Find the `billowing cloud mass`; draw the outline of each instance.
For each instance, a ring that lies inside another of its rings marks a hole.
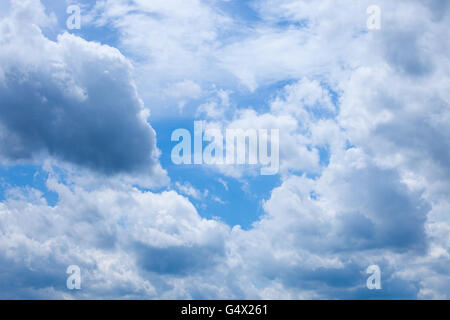
[[[123,297],[137,297],[155,298],[169,294],[180,297],[187,295],[178,291],[176,278],[170,293],[165,291],[170,287],[163,284],[165,280],[172,282],[171,277],[195,276],[207,269],[215,268],[223,259],[225,252],[225,240],[230,229],[220,222],[202,219],[188,200],[172,191],[157,194],[130,188],[119,190],[104,188],[90,192],[78,187],[69,188],[50,177],[48,186],[59,193],[60,199],[56,207],[48,206],[35,189],[24,192],[17,191],[0,206],[1,270],[2,298],[13,298],[19,295],[24,298],[43,298],[53,295],[58,298],[68,297],[64,291],[67,265],[77,265],[84,270],[86,292],[78,297],[93,298],[97,296],[116,298]],[[60,283],[57,287],[50,288],[49,283]],[[160,284],[153,283],[153,278]]]
[[[0,298],[231,298],[300,299],[304,298],[399,299],[450,299],[450,115],[449,4],[439,0],[376,1],[382,11],[381,30],[367,30],[367,8],[374,1],[340,1],[272,0],[243,2],[246,14],[239,14],[233,1],[107,1],[85,2],[87,28],[107,28],[117,35],[116,48],[61,31],[54,41],[45,32],[61,20],[36,1],[12,1],[10,13],[0,17],[0,152],[3,162],[11,166],[29,161],[45,164],[47,188],[58,195],[57,204],[50,205],[40,190],[33,187],[5,187],[5,198],[0,204]],[[187,175],[163,191],[141,189],[145,185],[161,185],[167,178],[159,162],[155,133],[148,122],[148,108],[159,111],[177,106],[178,115],[190,121],[202,117],[206,125],[224,128],[280,128],[280,163],[279,182],[266,196],[254,191],[269,180],[256,180],[254,168],[233,166],[209,167],[208,174]],[[212,181],[220,181],[227,193],[236,194],[236,184],[257,198],[262,213],[250,226],[227,225],[223,218],[234,213],[221,214],[206,205],[208,199],[220,199],[224,207],[235,199],[215,194]],[[82,270],[82,290],[69,291],[66,287],[66,267],[77,264]],[[366,268],[375,264],[382,270],[382,290],[368,290]],[[133,179],[113,183],[103,176],[133,175]],[[67,164],[90,170],[82,173],[57,170]],[[248,102],[251,95],[258,95],[258,104]],[[188,107],[190,102],[198,102],[197,108]]]
[[[151,172],[152,168],[157,166],[155,133],[146,120],[147,114],[139,97],[132,79],[132,65],[117,49],[96,43],[65,33],[58,36],[56,41],[49,40],[42,32],[41,28],[51,23],[52,19],[46,16],[38,0],[26,2],[13,2],[12,15],[1,21],[0,30],[1,47],[0,58],[0,97],[1,101],[0,132],[0,153],[7,160],[12,161],[35,160],[49,155],[57,159],[106,174],[127,173],[146,168]]]

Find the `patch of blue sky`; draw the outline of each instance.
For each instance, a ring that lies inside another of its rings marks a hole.
[[[309,25],[309,20],[305,19],[301,19],[303,20],[294,20],[296,21],[288,20],[277,20],[275,25],[281,28],[296,28],[294,29],[307,28]]]
[[[228,15],[233,17],[236,21],[237,20],[245,21],[247,25],[261,21],[261,18],[257,10],[255,10],[253,3],[255,2],[252,0],[228,1],[224,0],[225,1],[218,1],[217,4],[218,8],[224,12]]]
[[[57,204],[58,200],[58,194],[48,189],[46,183],[49,174],[43,170],[40,166],[32,165],[14,165],[12,166],[0,165],[0,201],[4,201],[8,189],[15,188],[33,188],[39,190],[49,205],[53,206]]]
[[[328,144],[325,146],[318,146],[316,147],[319,152],[319,158],[320,158],[319,162],[321,166],[325,167],[329,165],[331,155]]]
[[[160,160],[163,168],[167,170],[173,184],[177,182],[184,184],[188,183],[201,192],[208,189],[208,195],[199,199],[193,197],[189,197],[196,207],[200,215],[206,218],[217,217],[231,226],[238,225],[247,230],[258,218],[263,213],[262,206],[262,199],[267,199],[270,195],[271,190],[275,187],[280,184],[279,175],[267,176],[261,176],[259,175],[237,179],[227,177],[207,166],[191,164],[192,165],[177,165],[172,162],[171,155],[171,150],[178,142],[171,142],[171,135],[173,131],[179,128],[186,128],[193,136],[194,124],[192,119],[167,119],[152,122],[153,127],[157,133],[158,141],[158,147],[162,152]],[[221,182],[225,182],[226,186]]]
[[[270,102],[274,100],[281,93],[285,86],[290,85],[296,82],[296,79],[284,79],[286,80],[270,82],[260,85],[255,91],[251,92],[246,90],[234,92],[229,96],[232,100],[237,102],[238,108],[243,109],[251,108],[255,110],[260,113],[270,112]]]
[[[216,88],[230,92],[229,97],[230,105],[234,106],[238,109],[247,109],[251,108],[259,113],[266,113],[270,112],[270,104],[282,91],[285,86],[295,83],[297,79],[284,79],[286,80],[263,83],[253,91],[248,90],[246,87],[241,87],[221,86]],[[203,120],[201,116],[196,116],[196,111],[199,106],[211,100],[209,99],[217,100],[213,93],[201,99],[187,100],[181,111],[176,103],[172,102],[172,105],[164,105],[164,107],[155,109],[151,108],[156,104],[150,104],[151,113],[150,122],[152,125],[161,119],[186,119],[191,123],[195,120]],[[157,103],[163,103],[166,102],[162,100]]]
[[[51,40],[55,41],[58,35],[67,32],[80,37],[88,41],[92,41],[108,45],[114,47],[118,47],[119,43],[119,34],[117,29],[108,24],[104,25],[104,26],[88,23],[84,19],[86,18],[86,14],[91,11],[96,3],[97,2],[89,0],[69,1],[69,5],[66,1],[54,0],[41,0],[42,4],[46,7],[47,14],[54,14],[57,20],[57,25],[52,27],[43,28],[43,34]],[[67,19],[72,15],[67,12],[68,7],[71,3],[80,7],[81,11],[81,28],[68,30],[66,25]]]

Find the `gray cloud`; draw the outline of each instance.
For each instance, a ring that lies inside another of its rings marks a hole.
[[[47,155],[63,161],[106,174],[127,173],[150,169],[156,166],[157,160],[155,156],[156,142],[154,131],[147,122],[142,103],[137,94],[131,75],[132,65],[117,49],[84,40],[66,33],[59,36],[56,42],[47,39],[33,23],[44,25],[44,13],[39,14],[41,7],[37,5],[20,7],[16,6],[11,16],[0,21],[0,40],[2,44],[0,82],[0,153],[8,161],[35,160]],[[29,11],[40,18],[29,18]]]

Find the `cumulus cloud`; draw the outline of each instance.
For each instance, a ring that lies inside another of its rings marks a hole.
[[[333,297],[338,298],[384,297],[417,298],[420,280],[427,279],[432,272],[422,260],[427,249],[428,240],[425,231],[425,222],[431,207],[417,192],[411,191],[402,183],[397,175],[389,170],[377,168],[369,158],[363,156],[360,150],[349,149],[340,159],[336,159],[318,180],[293,176],[273,191],[270,198],[264,204],[266,215],[253,225],[253,229],[246,232],[234,227],[232,239],[233,254],[244,260],[241,264],[250,275],[250,270],[258,270],[257,278],[271,287],[278,283],[283,285],[294,297],[301,298]],[[365,292],[365,268],[374,263],[382,266],[384,283],[388,290],[372,295]],[[404,274],[413,265],[421,265],[425,272],[415,279]]]
[[[3,158],[13,163],[19,161],[40,160],[48,155],[62,161],[105,174],[132,173],[140,170],[150,176],[154,175],[157,184],[165,183],[164,173],[158,165],[155,132],[147,122],[148,113],[138,95],[132,79],[132,65],[117,49],[85,40],[67,33],[58,36],[56,41],[49,40],[42,32],[41,28],[51,21],[38,1],[25,2],[13,1],[11,15],[0,20],[0,40],[2,48],[0,55],[0,97],[1,101],[0,130],[0,151]]]
[[[66,269],[69,265],[78,265],[83,271],[83,287],[86,292],[79,297],[91,298],[106,297],[159,297],[166,294],[176,297],[184,295],[174,292],[170,293],[174,279],[163,279],[169,275],[189,275],[193,277],[204,270],[214,268],[225,256],[225,240],[229,231],[227,226],[217,221],[202,219],[188,200],[173,191],[160,193],[143,192],[133,188],[127,188],[119,190],[105,187],[91,192],[76,186],[71,188],[58,182],[54,177],[47,180],[50,188],[59,194],[60,200],[56,206],[51,207],[38,194],[17,189],[10,193],[8,200],[0,205],[0,261],[2,271],[2,298],[13,298],[19,295],[27,298],[52,297],[63,298],[68,295],[65,287]]]

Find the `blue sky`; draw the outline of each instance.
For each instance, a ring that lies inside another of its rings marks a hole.
[[[450,125],[448,6],[443,0],[379,1],[233,0],[103,0],[99,1],[1,0],[0,10],[0,298],[17,299],[123,298],[128,299],[446,299],[450,298],[449,239]],[[273,175],[260,175],[259,165],[175,165],[171,158],[173,131],[182,127],[194,133],[194,121],[201,120],[207,128],[279,129],[279,171]],[[382,290],[368,290],[366,269],[373,264],[380,266]],[[68,290],[66,268],[76,264],[81,270],[81,290]],[[81,29],[67,29],[68,6],[77,5],[81,10]],[[380,29],[368,29],[368,6],[376,4],[380,9]]]

